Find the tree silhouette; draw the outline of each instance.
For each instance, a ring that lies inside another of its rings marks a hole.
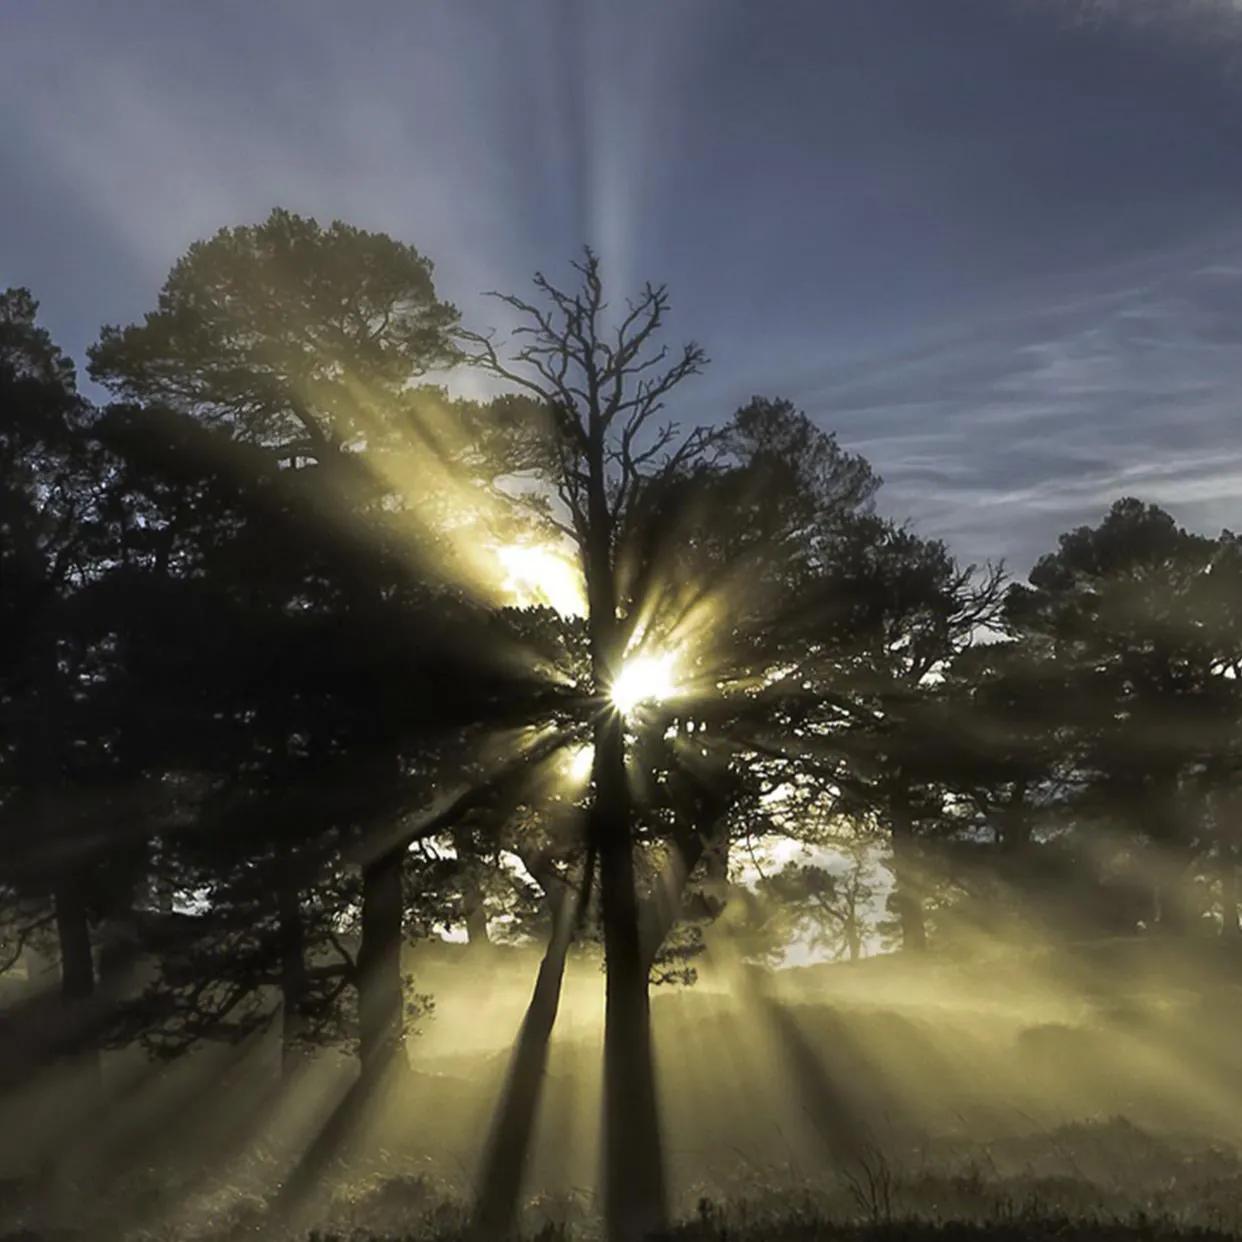
[[[448,334],[455,312],[435,299],[429,264],[410,247],[339,224],[327,228],[278,210],[263,225],[226,230],[190,249],[168,278],[157,309],[139,326],[106,329],[91,355],[93,376],[143,406],[137,440],[196,440],[192,454],[147,458],[129,493],[143,512],[139,528],[164,532],[164,565],[174,556],[183,602],[203,609],[218,636],[210,678],[215,705],[186,712],[187,755],[213,753],[221,765],[205,774],[223,785],[203,811],[204,837],[243,843],[254,835],[210,828],[266,820],[273,883],[254,884],[254,860],[244,847],[229,866],[241,866],[256,897],[273,897],[265,915],[240,922],[247,932],[273,924],[254,955],[216,954],[217,960],[248,961],[244,995],[279,977],[290,1015],[321,1005],[308,978],[308,916],[331,944],[332,922],[346,916],[301,895],[343,863],[359,868],[357,955],[336,955],[329,996],[345,978],[356,992],[360,1057],[368,1077],[401,1060],[405,1006],[399,950],[406,913],[402,875],[414,812],[434,800],[441,758],[459,766],[472,724],[523,714],[512,706],[537,679],[485,613],[463,593],[437,533],[447,512],[439,484],[454,453],[472,468],[501,469],[485,430],[491,413],[416,386],[421,376],[456,357]],[[231,511],[208,513],[200,498],[229,490]],[[521,417],[512,402],[501,402],[494,423]],[[197,728],[205,723],[223,735],[214,748]],[[201,997],[191,963],[186,988]],[[236,978],[224,994],[233,1016]],[[436,439],[456,429],[448,447]]]
[[[540,304],[507,294],[501,300],[521,316],[520,345],[512,361],[505,361],[490,337],[471,332],[461,334],[476,364],[536,397],[548,409],[547,454],[542,466],[565,512],[549,520],[578,546],[586,585],[592,692],[602,706],[594,729],[593,797],[587,833],[599,870],[607,967],[604,1068],[605,1211],[611,1236],[619,1242],[648,1235],[666,1224],[666,1197],[647,996],[648,974],[641,950],[634,864],[634,829],[625,766],[625,721],[607,702],[638,620],[619,593],[617,543],[629,514],[649,487],[700,462],[715,437],[700,427],[681,437],[676,423],[657,423],[669,395],[707,362],[703,350],[691,342],[669,361],[667,347],[658,344],[668,305],[666,289],[650,285],[609,325],[599,260],[589,249],[575,266],[582,284],[568,293],[538,274],[535,279]]]
[[[119,760],[99,711],[98,681],[108,654],[94,646],[80,603],[107,558],[107,523],[97,501],[108,468],[93,431],[95,411],[76,391],[73,367],[36,321],[37,304],[26,289],[0,293],[0,577],[0,702],[4,741],[0,748],[0,829],[4,836],[7,966],[32,936],[53,927],[60,957],[62,1010],[52,1046],[92,1057],[98,982],[90,924],[110,888],[106,831]]]
[[[156,308],[139,326],[105,327],[90,354],[90,375],[125,398],[163,405],[227,425],[235,435],[276,449],[287,459],[331,460],[359,438],[373,435],[387,415],[382,401],[399,393],[413,380],[454,360],[450,334],[457,313],[435,297],[430,263],[408,245],[337,222],[324,230],[314,221],[277,208],[262,225],[222,229],[212,239],[194,244],[169,274]]]
[[[1151,848],[1152,918],[1165,931],[1186,931],[1193,914],[1188,889],[1191,868],[1209,844],[1210,821],[1202,815],[1204,786],[1233,768],[1237,730],[1236,639],[1221,615],[1237,588],[1228,546],[1184,531],[1159,508],[1128,498],[1117,502],[1098,528],[1082,527],[1061,537],[1059,550],[1043,558],[1031,573],[1029,586],[1014,587],[1006,603],[1007,622],[1020,642],[1059,669],[1066,692],[1060,703],[1061,732],[1069,747],[1078,787],[1078,811],[1098,824],[1132,825]]]

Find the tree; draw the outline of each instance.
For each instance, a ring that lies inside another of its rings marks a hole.
[[[337,223],[324,230],[314,221],[276,209],[262,225],[220,230],[210,241],[195,244],[170,273],[157,307],[140,326],[105,328],[90,355],[92,376],[126,398],[189,415],[205,425],[222,427],[232,439],[252,443],[300,477],[277,490],[302,492],[301,499],[340,525],[376,511],[383,499],[355,449],[389,438],[411,381],[454,358],[448,334],[456,313],[435,297],[430,264],[411,247]],[[360,976],[368,988],[390,996],[400,983],[391,948],[375,949],[377,934],[389,943],[399,931],[399,909],[389,899],[401,858],[383,854],[364,863],[364,894],[374,899],[366,921],[370,934]],[[362,1006],[380,1024],[392,1024],[391,1001]]]
[[[1165,931],[1186,931],[1194,914],[1188,884],[1194,861],[1210,847],[1212,816],[1205,814],[1204,789],[1228,787],[1236,772],[1238,708],[1236,672],[1239,651],[1234,626],[1224,620],[1238,595],[1229,538],[1217,542],[1185,531],[1157,507],[1126,498],[1117,502],[1097,528],[1082,527],[1061,537],[1059,549],[1039,560],[1026,586],[1014,586],[1006,602],[1006,619],[1014,637],[1055,668],[1066,691],[1060,702],[1057,727],[1069,749],[1076,788],[1074,811],[1081,822],[1135,832],[1149,845],[1154,921]]]
[[[598,865],[607,966],[604,1069],[605,1210],[611,1238],[627,1242],[663,1228],[666,1217],[666,1196],[649,1022],[647,970],[640,947],[631,801],[625,770],[625,729],[622,715],[609,707],[610,691],[631,641],[639,613],[620,593],[617,553],[625,522],[648,488],[699,461],[715,438],[701,427],[680,438],[676,424],[655,422],[670,394],[707,362],[703,349],[690,342],[669,363],[667,346],[657,346],[669,303],[666,289],[650,285],[610,326],[598,258],[589,249],[575,267],[582,281],[578,290],[567,293],[538,273],[535,283],[542,305],[508,294],[501,299],[523,319],[517,331],[525,340],[512,362],[504,360],[489,335],[462,333],[476,364],[532,395],[547,409],[547,451],[542,465],[563,510],[551,523],[577,544],[586,585],[592,695],[600,705],[594,732],[593,789],[588,838]]]
[[[478,465],[491,451],[481,408],[417,386],[422,377],[456,357],[449,333],[456,313],[434,296],[430,264],[411,247],[337,223],[328,228],[277,210],[261,225],[226,229],[190,250],[167,278],[157,309],[139,326],[106,329],[91,353],[91,375],[140,406],[132,414],[131,448],[147,455],[126,493],[139,512],[135,540],[159,534],[156,568],[173,569],[172,592],[218,627],[209,697],[184,705],[179,763],[214,754],[222,766],[202,774],[223,784],[223,796],[203,810],[208,869],[253,871],[253,856],[227,854],[246,834],[209,832],[210,825],[266,818],[272,884],[243,887],[273,903],[251,926],[273,922],[281,931],[263,941],[264,968],[248,971],[245,992],[278,974],[291,1013],[309,985],[296,960],[309,954],[305,893],[321,864],[356,866],[360,946],[355,960],[334,967],[357,991],[361,1061],[369,1074],[401,1051],[404,1010],[400,947],[406,910],[402,879],[409,836],[401,826],[434,798],[441,758],[469,748],[466,733],[507,696],[517,702],[534,676],[480,608],[466,596],[442,531],[462,518],[446,510],[442,482],[456,454]],[[213,730],[223,746],[204,745]],[[503,414],[521,421],[511,401]]]
[[[868,929],[867,905],[877,895],[867,873],[875,866],[865,839],[851,833],[840,842],[835,851],[841,864],[832,867],[821,863],[791,862],[761,877],[753,894],[749,893],[743,926],[735,935],[746,940],[747,955],[780,962],[792,942],[799,940],[819,950],[825,950],[833,957],[855,962],[863,956],[863,941]]]
[[[665,1197],[647,999],[652,953],[675,918],[681,887],[705,850],[709,834],[699,829],[679,836],[672,820],[655,816],[656,834],[641,833],[633,783],[659,784],[642,762],[627,772],[627,736],[656,734],[608,704],[625,657],[669,643],[698,648],[686,678],[707,683],[716,671],[742,688],[766,674],[805,639],[805,615],[783,602],[789,586],[810,576],[836,542],[835,524],[867,502],[876,484],[866,464],[847,455],[786,403],[755,400],[726,427],[681,430],[675,422],[657,423],[667,397],[706,362],[703,351],[692,342],[675,355],[657,344],[667,308],[667,291],[649,285],[625,311],[609,317],[598,259],[588,250],[576,267],[581,286],[569,293],[537,274],[538,303],[507,295],[501,299],[521,317],[518,350],[506,360],[489,335],[464,333],[475,363],[538,399],[545,413],[542,454],[532,454],[560,507],[542,515],[549,529],[577,546],[587,590],[591,695],[599,706],[594,731],[593,792],[587,840],[599,867],[607,974],[606,992],[604,1161],[605,1201],[611,1237],[639,1237],[663,1226]],[[652,881],[652,898],[666,912],[644,937],[640,892],[645,885],[635,849],[662,836],[672,841],[665,874]],[[716,632],[706,617],[724,600],[746,610]],[[703,815],[713,825],[725,811],[708,798]],[[749,711],[738,696],[716,718]]]
[[[924,902],[929,867],[924,842],[945,827],[947,810],[945,721],[934,689],[947,664],[995,614],[1001,581],[999,572],[959,568],[942,543],[925,540],[872,514],[848,511],[839,517],[830,550],[806,577],[790,615],[802,635],[787,648],[795,655],[762,690],[768,722],[758,742],[768,757],[792,776],[800,769],[813,775],[830,804],[831,816],[877,822],[889,838],[895,879],[894,900],[904,947],[917,951],[926,945]]]
[[[262,225],[222,229],[209,241],[195,243],[173,268],[161,292],[158,307],[139,326],[105,327],[90,353],[90,375],[125,398],[193,413],[202,420],[226,424],[236,436],[273,448],[286,460],[308,459],[324,464],[359,440],[374,436],[391,416],[385,405],[416,379],[455,359],[450,336],[457,312],[435,296],[430,262],[408,245],[334,221],[326,230],[314,221],[277,208]]]
[[[106,727],[97,716],[99,664],[107,658],[84,634],[79,607],[83,592],[107,560],[106,527],[97,502],[106,466],[93,435],[94,409],[77,394],[73,366],[37,323],[37,303],[26,289],[13,289],[0,295],[0,582],[0,822],[5,841],[6,964],[11,964],[30,936],[53,927],[60,955],[62,1008],[59,1037],[65,1050],[90,1050],[98,979],[90,924],[98,909],[107,872],[99,863],[107,855],[108,791],[117,770]]]
[[[695,710],[776,790],[799,790],[802,824],[879,821],[891,840],[898,881],[896,900],[910,948],[925,943],[920,888],[927,878],[921,839],[940,831],[946,820],[947,792],[939,766],[944,757],[944,724],[933,687],[949,661],[992,621],[998,605],[1001,575],[958,567],[944,546],[877,517],[869,507],[879,482],[863,459],[848,454],[787,402],[755,398],[727,425],[713,471],[685,482],[649,525],[660,552],[636,558],[657,569],[646,580],[685,584],[648,609],[650,626],[685,630],[688,623],[711,626],[700,676],[712,703],[695,703]]]

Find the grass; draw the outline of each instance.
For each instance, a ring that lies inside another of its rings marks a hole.
[[[793,1166],[753,1164],[739,1157],[733,1171],[715,1183],[692,1187],[668,1242],[812,1242],[819,1239],[1063,1240],[1104,1239],[1128,1242],[1242,1237],[1242,1160],[1231,1150],[1153,1135],[1120,1119],[1071,1125],[1016,1141],[941,1152],[868,1150],[851,1166],[813,1175]],[[319,1242],[467,1242],[467,1203],[455,1187],[429,1174],[392,1168],[351,1179],[295,1229],[272,1219],[263,1200],[222,1184],[198,1199],[195,1217],[176,1223],[150,1208],[179,1203],[180,1187],[151,1173],[132,1173],[107,1185],[62,1190],[81,1195],[77,1222],[57,1228],[40,1227],[35,1213],[0,1230],[0,1242],[250,1242],[255,1239],[315,1239]],[[594,1204],[588,1194],[564,1193],[529,1200],[522,1221],[523,1237],[541,1242],[595,1242],[601,1236]]]
[[[841,1238],[1157,1239],[1242,1237],[1242,1142],[1235,1052],[1242,991],[1237,954],[1127,941],[1041,949],[985,959],[933,954],[916,966],[897,958],[782,973],[779,1015],[705,987],[658,993],[652,1008],[665,1095],[665,1139],[679,1222],[670,1238],[749,1242]],[[14,1150],[0,1180],[0,1242],[235,1242],[320,1235],[321,1239],[450,1242],[464,1238],[473,1154],[477,1152],[530,981],[519,971],[521,987],[487,989],[503,1008],[418,1041],[409,1092],[389,1101],[390,1126],[377,1129],[366,1162],[352,1166],[291,1231],[274,1220],[266,1204],[284,1175],[279,1138],[260,1127],[241,1147],[228,1145],[232,1122],[263,1082],[182,1067],[193,1090],[178,1096],[175,1081],[95,1134],[76,1175],[31,1112],[9,1115],[0,1133]],[[522,1222],[524,1237],[591,1242],[599,1236],[593,1180],[599,1032],[584,1019],[554,1043],[530,1180],[549,1189],[527,1202]],[[39,1134],[56,1167],[40,1188],[19,1180],[50,1162],[22,1160]],[[832,1153],[843,1132],[868,1144],[853,1161]],[[577,985],[592,1003],[598,999],[598,970],[588,962]],[[226,1161],[199,1139],[215,1125]],[[42,1114],[65,1129],[50,1106]]]

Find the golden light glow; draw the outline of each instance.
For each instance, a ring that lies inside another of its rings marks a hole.
[[[566,750],[566,770],[569,780],[576,784],[584,783],[591,775],[594,758],[594,746],[587,743]]]
[[[584,615],[585,609],[585,596],[580,569],[567,554],[555,548],[537,545],[512,544],[496,547],[496,555],[506,575],[501,585],[502,589],[512,597],[513,603],[520,607],[547,605],[566,616]]]
[[[674,658],[671,654],[645,655],[640,654],[626,660],[611,687],[610,698],[617,710],[625,715],[641,704],[661,702],[677,695]]]

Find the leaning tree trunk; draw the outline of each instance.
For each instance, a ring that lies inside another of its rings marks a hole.
[[[918,952],[925,950],[927,945],[925,918],[921,893],[922,885],[918,874],[919,862],[913,822],[906,794],[902,791],[893,797],[890,808],[894,876],[895,884],[894,902],[899,916],[903,949]]]
[[[68,870],[57,883],[54,892],[55,916],[61,967],[61,989],[64,1051],[88,1071],[94,1090],[102,1085],[99,1052],[93,1045],[91,1012],[96,990],[96,980],[84,882],[78,870]]]
[[[482,1242],[503,1239],[513,1233],[545,1076],[549,1042],[557,1016],[567,955],[574,933],[578,906],[576,890],[567,885],[548,890],[553,918],[552,931],[518,1038],[478,1178],[473,1232]]]
[[[357,959],[357,979],[359,1026],[359,1050],[362,1078],[371,1078],[400,1063],[404,1053],[404,1002],[401,956],[403,933],[402,867],[405,854],[405,846],[397,846],[364,863],[362,870],[361,941]]]
[[[628,788],[624,768],[623,723],[619,714],[611,711],[603,716],[595,733],[595,800],[592,812],[592,832],[598,859],[606,964],[604,1079],[604,1205],[608,1236],[612,1242],[636,1242],[664,1229],[667,1217],[663,1157],[650,1026],[647,966],[640,941]]]

